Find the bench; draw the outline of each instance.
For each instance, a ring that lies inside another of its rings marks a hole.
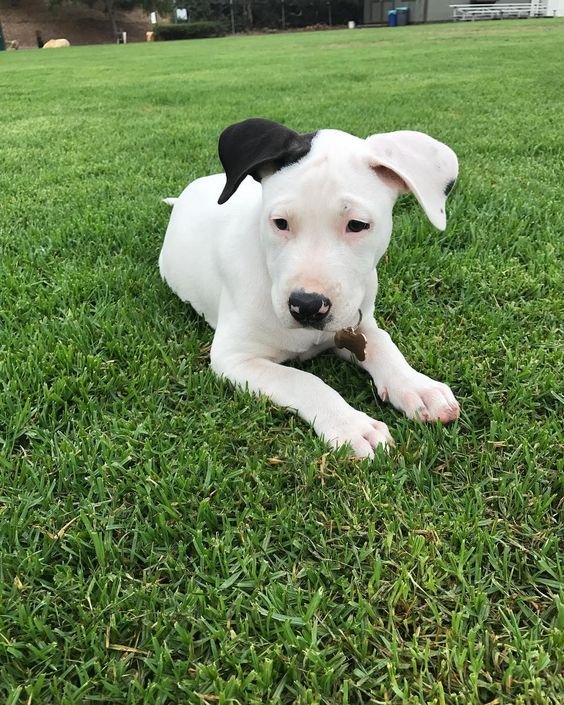
[[[460,21],[494,19],[524,18],[533,17],[547,17],[547,0],[533,0],[532,2],[522,3],[482,4],[464,4],[448,5],[453,11],[453,21]]]

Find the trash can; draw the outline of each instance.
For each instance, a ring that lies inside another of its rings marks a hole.
[[[6,50],[5,49],[5,42],[2,30],[1,22],[0,24],[0,51]]]
[[[409,7],[397,7],[396,10],[397,22],[397,26],[404,26],[409,24]]]
[[[398,19],[397,15],[396,10],[392,10],[388,12],[388,26],[391,27],[396,27],[398,23],[397,21]]]

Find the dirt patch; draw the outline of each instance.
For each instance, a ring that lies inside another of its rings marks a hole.
[[[110,22],[105,13],[85,5],[65,4],[52,10],[48,8],[47,0],[0,0],[0,16],[5,41],[17,40],[21,48],[37,47],[36,32],[39,31],[44,41],[54,38],[66,37],[72,45],[106,44],[115,42]],[[151,29],[149,17],[140,11],[118,14],[118,26],[121,31],[126,31],[128,42],[145,41],[145,32]]]

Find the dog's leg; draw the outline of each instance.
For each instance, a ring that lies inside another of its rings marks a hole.
[[[310,423],[318,434],[328,443],[335,448],[348,444],[357,457],[372,457],[377,446],[388,446],[394,444],[385,423],[375,420],[350,406],[338,393],[313,374],[287,367],[263,358],[246,356],[239,351],[235,352],[219,351],[212,346],[211,359],[212,368],[216,373],[229,379],[233,384],[267,396],[276,404],[293,409],[305,420]]]
[[[395,407],[405,413],[407,417],[431,422],[439,420],[444,423],[453,421],[459,417],[459,406],[450,388],[445,384],[436,381],[412,368],[387,333],[379,328],[373,319],[362,323],[361,329],[367,338],[366,359],[358,363],[369,372],[375,383],[378,394],[383,401],[388,401]],[[357,359],[346,351],[336,351],[343,357],[350,359]]]

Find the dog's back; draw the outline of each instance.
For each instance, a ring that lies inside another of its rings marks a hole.
[[[161,276],[182,301],[188,302],[215,329],[222,292],[235,284],[232,280],[236,262],[246,255],[251,248],[244,241],[245,235],[256,240],[257,226],[253,221],[258,215],[261,199],[261,190],[259,185],[251,179],[246,180],[236,198],[221,206],[216,203],[225,184],[225,177],[222,173],[198,179],[191,183],[177,199],[164,199],[173,209],[159,258],[159,265]]]

